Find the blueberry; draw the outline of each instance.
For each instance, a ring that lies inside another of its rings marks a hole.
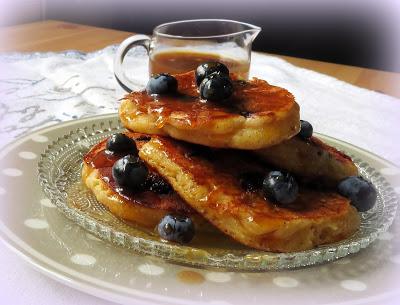
[[[176,93],[178,84],[176,79],[172,76],[168,74],[164,73],[160,73],[162,74],[157,74],[152,76],[148,82],[146,88],[146,92],[149,94],[161,94],[159,95],[167,94],[171,94]]]
[[[171,185],[160,176],[155,174],[149,174],[146,183],[146,185],[149,190],[154,192],[158,194],[166,194],[171,193],[172,189]]]
[[[138,152],[135,141],[130,138],[126,135],[122,133],[118,133],[111,135],[111,137],[107,140],[106,147],[107,151],[114,153],[122,153],[126,152],[132,154],[137,155]]]
[[[310,139],[313,133],[313,128],[311,124],[307,121],[301,120],[300,119],[301,127],[300,131],[298,135],[302,138],[305,139]]]
[[[243,173],[239,176],[239,180],[242,187],[244,189],[247,191],[256,191],[262,188],[264,175],[262,173],[258,172],[245,172],[247,173]]]
[[[148,170],[146,166],[137,156],[132,155],[128,155],[116,161],[112,168],[112,175],[115,181],[120,187],[125,188],[132,191],[138,191],[142,189],[146,181],[148,174]]]
[[[294,177],[290,174],[285,172],[277,171],[272,171],[264,177],[263,186],[263,190],[266,198],[276,203],[284,204],[288,204],[293,202],[297,198],[298,192],[298,185]]]
[[[229,77],[229,70],[224,64],[217,62],[207,62],[198,66],[195,72],[195,77],[197,86],[199,86],[203,80],[205,78],[213,73],[217,73],[223,76],[225,76]]]
[[[189,243],[193,238],[195,233],[195,229],[192,220],[188,217],[177,215],[165,215],[161,220],[157,227],[158,232],[161,238],[171,241],[181,243]]]
[[[377,196],[376,190],[372,183],[368,181],[361,177],[351,176],[341,181],[338,186],[338,191],[341,195],[350,199],[352,205],[356,207],[359,212],[363,212],[367,211],[372,208],[375,204]]]
[[[224,76],[214,73],[205,78],[201,83],[199,89],[201,98],[216,101],[220,101],[228,98],[232,95],[233,91],[233,85],[229,77]]]

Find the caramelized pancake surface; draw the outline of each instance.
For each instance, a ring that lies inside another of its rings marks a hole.
[[[260,191],[248,191],[244,190],[239,178],[241,174],[249,172],[260,171],[265,173],[267,169],[257,161],[249,160],[242,152],[232,151],[213,151],[200,154],[190,145],[162,137],[154,137],[140,149],[139,156],[166,179],[188,204],[223,232],[241,243],[254,248],[271,251],[282,252],[300,251],[312,248],[318,245],[337,241],[347,238],[356,231],[359,225],[359,217],[354,207],[349,204],[349,200],[335,193],[313,191],[300,187],[298,199],[287,208],[280,207],[265,199]]]
[[[329,186],[336,187],[340,181],[350,176],[358,176],[358,170],[351,158],[333,147],[326,144],[317,138],[312,136],[309,140],[305,140],[297,136],[292,138],[274,146],[254,151],[258,156],[270,164],[279,168],[284,169],[294,174],[305,178],[312,181],[318,181]]]
[[[107,206],[112,213],[120,218],[140,224],[148,228],[154,228],[158,223],[162,217],[169,213],[191,216],[200,229],[205,225],[206,221],[193,209],[185,203],[183,199],[173,190],[167,194],[158,194],[152,191],[148,190],[141,192],[135,193],[124,191],[118,187],[112,176],[112,166],[118,159],[124,156],[106,153],[106,144],[107,138],[93,147],[84,157],[84,163],[82,171],[82,178],[87,187],[93,191],[98,201]],[[131,133],[126,133],[130,138],[134,139],[138,149],[151,138],[146,135]],[[150,174],[156,179],[163,179],[155,171],[150,169]]]
[[[125,127],[132,131],[163,135],[168,135],[174,138],[213,147],[221,147],[245,149],[256,149],[276,144],[297,134],[300,128],[299,117],[299,107],[292,94],[285,89],[271,85],[261,79],[254,79],[248,82],[240,81],[233,81],[234,87],[234,93],[227,101],[221,102],[207,101],[200,99],[194,79],[194,71],[186,73],[175,75],[178,82],[178,94],[174,95],[151,96],[144,91],[132,92],[123,99],[119,110],[120,118]]]

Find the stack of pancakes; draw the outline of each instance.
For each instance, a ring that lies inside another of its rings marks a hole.
[[[126,129],[125,134],[136,142],[140,158],[148,167],[149,175],[155,186],[139,192],[120,191],[112,177],[111,169],[118,157],[105,153],[107,139],[94,146],[84,158],[83,181],[94,193],[98,201],[107,206],[116,216],[148,228],[154,228],[166,214],[176,214],[191,217],[199,234],[214,234],[218,231],[246,246],[267,251],[282,252],[300,251],[347,238],[357,230],[360,224],[359,215],[348,199],[341,196],[332,187],[344,178],[357,175],[357,168],[349,157],[314,137],[304,139],[298,136],[300,125],[299,107],[291,93],[282,88],[270,85],[265,81],[256,78],[249,81],[233,80],[234,93],[228,100],[221,103],[200,100],[193,71],[184,74],[174,75],[178,83],[178,94],[158,96],[148,95],[145,90],[131,93],[122,100],[119,112],[120,119]],[[252,184],[248,177],[261,176],[272,170],[285,170],[296,176],[300,183],[299,194],[296,200],[289,205],[282,206],[267,199],[260,187]],[[161,185],[163,190],[156,189]]]

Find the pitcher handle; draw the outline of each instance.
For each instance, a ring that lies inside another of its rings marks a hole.
[[[144,47],[147,51],[148,54],[150,50],[150,42],[151,40],[149,36],[145,35],[134,35],[124,40],[117,49],[116,54],[114,60],[114,75],[117,81],[122,88],[128,92],[132,92],[132,91],[135,86],[125,75],[122,68],[123,61],[128,51],[135,46],[140,46]]]

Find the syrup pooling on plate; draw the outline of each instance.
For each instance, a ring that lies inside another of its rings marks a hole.
[[[196,127],[209,124],[211,120],[228,118],[240,116],[251,117],[252,113],[259,115],[267,115],[272,119],[281,111],[286,111],[294,106],[295,103],[292,94],[285,89],[273,86],[262,80],[254,79],[252,83],[239,80],[233,81],[234,88],[232,96],[225,101],[221,102],[206,101],[201,99],[195,82],[193,72],[189,72],[175,76],[178,82],[178,94],[174,95],[148,95],[145,91],[133,92],[126,97],[137,106],[136,112],[131,114],[131,120],[141,114],[153,114],[158,116],[157,127],[161,127],[170,120],[180,121],[180,124],[188,128],[196,128]]]
[[[208,239],[198,244],[197,235],[189,247],[174,246],[164,242],[160,242],[155,235],[135,226],[128,226],[122,221],[106,210],[80,182],[81,160],[81,147],[75,143],[82,138],[82,131],[78,121],[76,126],[50,127],[58,132],[59,139],[45,151],[39,163],[39,177],[40,183],[46,194],[52,201],[56,201],[63,214],[70,218],[78,225],[109,242],[110,240],[103,230],[111,234],[124,232],[125,237],[123,243],[112,240],[113,244],[124,247],[129,251],[133,244],[139,253],[159,257],[178,262],[195,266],[229,268],[236,271],[243,270],[251,271],[279,270],[323,263],[356,252],[372,243],[377,235],[384,231],[392,223],[398,205],[398,201],[389,183],[376,168],[389,167],[388,163],[348,144],[335,140],[326,139],[335,145],[345,147],[346,151],[358,156],[355,162],[365,177],[372,180],[379,193],[379,199],[376,206],[367,219],[361,219],[362,224],[358,233],[353,237],[334,244],[305,252],[284,254],[267,252],[246,248],[236,242],[235,246],[221,244],[229,239],[225,237],[212,244]],[[98,142],[98,134],[107,135],[111,133],[104,125],[105,118],[81,120],[88,126],[85,143],[95,146]],[[77,207],[81,204],[68,204],[69,200],[84,201],[89,201],[93,203],[83,210]],[[119,122],[117,118],[109,116],[106,120],[112,120],[112,127],[117,129]],[[61,188],[57,181],[60,177],[60,169],[67,185]],[[80,184],[81,188],[70,188],[76,184]],[[186,250],[194,251],[200,249],[204,250],[193,253]],[[94,227],[90,223],[99,224]],[[138,240],[146,240],[145,244]],[[242,250],[237,250],[240,245]]]

